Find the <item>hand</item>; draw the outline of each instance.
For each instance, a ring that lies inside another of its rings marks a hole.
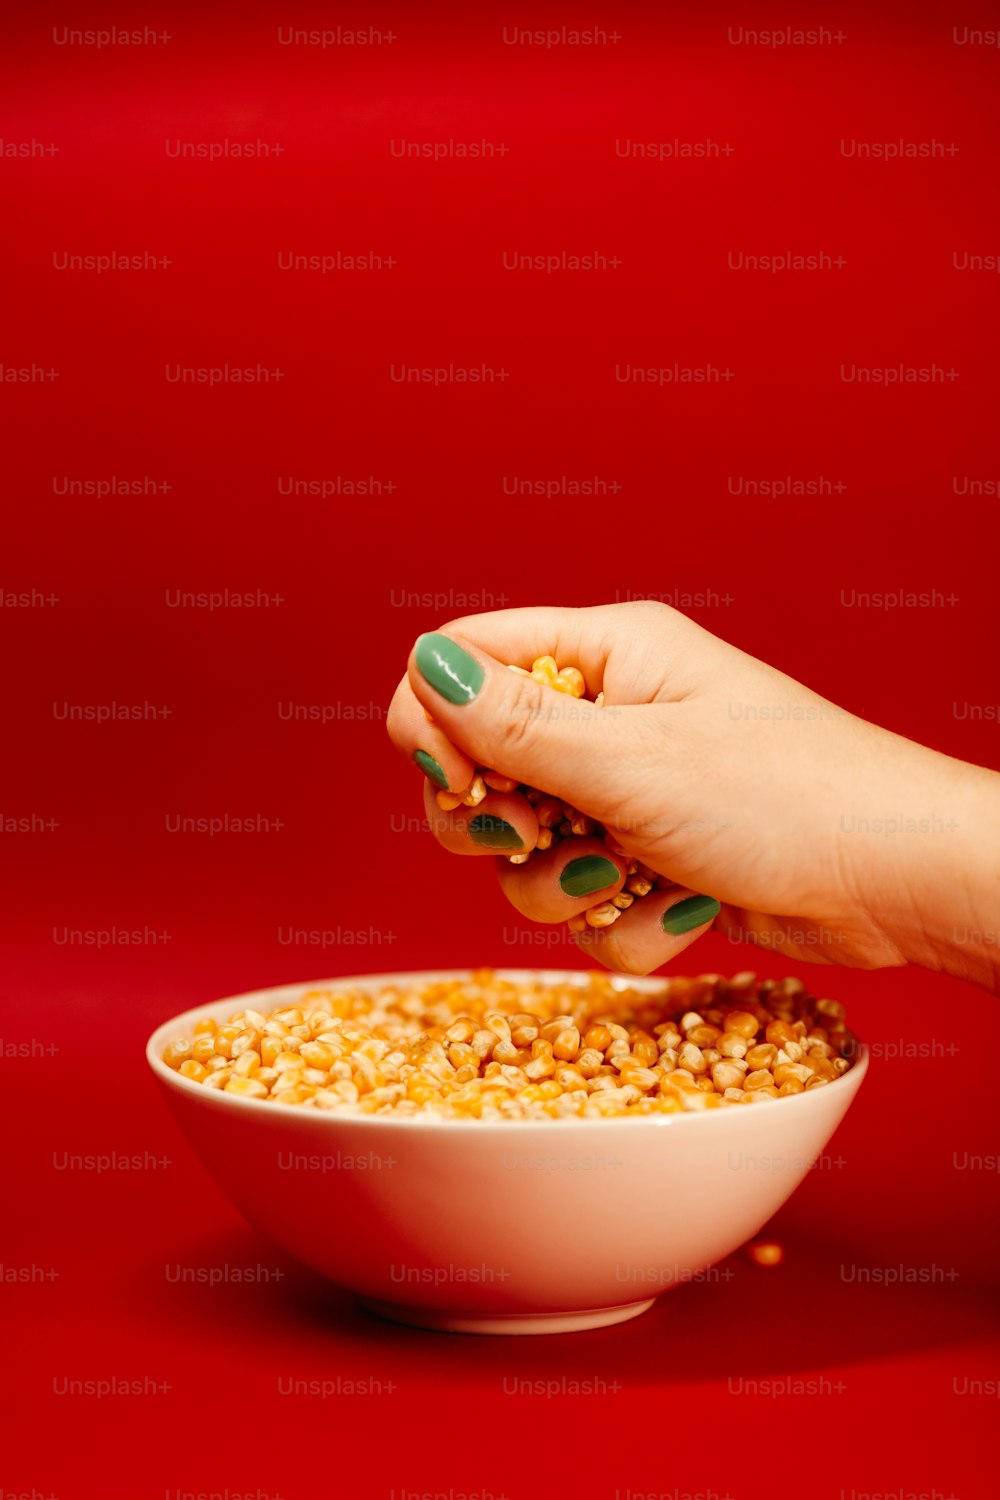
[[[666,606],[644,602],[579,610],[543,607],[459,618],[417,642],[389,711],[389,733],[398,746],[453,792],[467,789],[478,766],[554,794],[606,826],[612,841],[571,837],[520,866],[496,859],[501,886],[518,911],[540,923],[565,920],[616,894],[624,883],[627,857],[638,859],[675,884],[636,901],[612,927],[578,934],[590,955],[619,972],[647,973],[669,960],[712,925],[730,937],[777,949],[793,959],[872,967],[918,962],[996,986],[1000,874],[1000,775],[947,758],[851,715],[786,676],[730,646]],[[438,841],[456,854],[505,854],[533,849],[539,826],[533,809],[519,792],[491,792],[477,808],[443,813],[427,780],[424,804]],[[583,670],[589,698],[604,690],[604,707],[563,696],[507,669],[546,654]]]

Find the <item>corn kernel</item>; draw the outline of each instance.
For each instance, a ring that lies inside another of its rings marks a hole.
[[[264,1085],[249,1077],[232,1077],[224,1084],[224,1091],[230,1093],[237,1094],[245,1097],[262,1099],[267,1097],[268,1091]]]
[[[745,1247],[747,1255],[753,1264],[763,1267],[774,1267],[780,1265],[784,1257],[783,1247],[775,1242],[758,1241]]]
[[[501,981],[482,969],[468,982],[449,980],[409,989],[389,985],[380,994],[308,992],[301,1006],[286,1006],[268,1016],[256,1011],[239,1012],[225,1025],[197,1022],[190,1040],[177,1039],[164,1048],[164,1062],[196,1084],[256,1100],[275,1101],[301,1108],[397,1116],[435,1115],[451,1119],[612,1118],[627,1114],[672,1113],[768,1102],[829,1085],[849,1069],[857,1049],[842,1016],[818,1004],[796,983],[757,985],[752,974],[728,982],[715,975],[667,981],[657,997],[612,988],[606,976],[592,975],[582,984]]]

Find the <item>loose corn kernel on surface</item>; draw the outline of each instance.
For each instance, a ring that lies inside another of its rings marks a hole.
[[[604,973],[581,975],[581,983],[512,982],[480,969],[467,978],[414,986],[388,984],[373,993],[350,987],[304,991],[298,1004],[281,1006],[267,1015],[250,1009],[235,1013],[228,1024],[199,1020],[192,1036],[169,1043],[162,1056],[168,1066],[201,1085],[259,1101],[346,1113],[421,1118],[474,1119],[597,1118],[683,1112],[766,1102],[826,1086],[850,1067],[857,1050],[839,1001],[815,998],[798,979],[758,982],[753,974],[669,979],[657,994],[643,993]]]

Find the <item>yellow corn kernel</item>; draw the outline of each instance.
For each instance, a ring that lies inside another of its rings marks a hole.
[[[588,926],[595,928],[603,928],[612,925],[621,915],[620,910],[609,901],[605,901],[590,908],[584,914]]]
[[[265,1035],[262,1039],[260,1047],[260,1054],[262,1065],[273,1068],[278,1057],[285,1054],[284,1038]]]
[[[540,828],[550,830],[557,826],[563,818],[563,810],[561,802],[554,798],[546,798],[536,805],[535,812]]]
[[[490,1029],[482,1028],[475,1031],[471,1040],[470,1044],[478,1056],[483,1059],[491,1055],[498,1038],[495,1032]]]
[[[237,1076],[229,1079],[224,1086],[224,1091],[250,1098],[262,1099],[267,1097],[268,1091],[266,1087],[253,1078]]]
[[[583,1038],[584,1047],[589,1050],[596,1050],[604,1053],[611,1044],[612,1036],[606,1025],[598,1024],[588,1029]]]
[[[476,807],[487,797],[487,788],[483,776],[476,774],[468,790],[463,794],[461,799],[462,805],[469,807]]]
[[[633,1056],[645,1066],[652,1067],[659,1061],[660,1055],[657,1043],[653,1038],[633,1038],[632,1049]]]
[[[296,1083],[288,1090],[278,1094],[278,1101],[282,1103],[299,1105],[309,1103],[315,1098],[317,1091],[315,1087]],[[272,1098],[275,1092],[272,1091]]]
[[[746,1054],[746,1060],[749,1068],[753,1071],[763,1069],[771,1069],[777,1058],[777,1048],[772,1044],[765,1043],[751,1048]]]
[[[793,1027],[786,1021],[782,1019],[776,1019],[769,1022],[765,1031],[766,1041],[778,1048],[785,1048],[789,1043],[796,1044],[798,1039]]]
[[[289,1028],[303,1024],[303,1012],[301,1007],[293,1006],[281,1009],[274,1014],[273,1019]]]
[[[582,1091],[587,1092],[587,1082],[576,1065],[566,1064],[557,1068],[554,1075],[554,1081],[565,1091]]]
[[[181,1064],[192,1058],[192,1043],[186,1039],[179,1039],[168,1044],[163,1053],[163,1060],[171,1069],[180,1070]]]
[[[628,1062],[624,1065],[620,1076],[625,1086],[632,1085],[642,1090],[647,1090],[656,1086],[659,1080],[656,1073],[649,1069],[637,1064]]]
[[[556,673],[556,680],[552,685],[562,692],[569,692],[574,698],[581,698],[584,694],[587,687],[582,673],[576,667],[563,667]]]
[[[678,1059],[678,1067],[692,1074],[702,1074],[706,1072],[708,1067],[701,1049],[686,1040],[679,1050]]]
[[[788,1063],[777,1063],[772,1070],[773,1082],[780,1088],[788,1082],[798,1083],[802,1088],[808,1080],[813,1075],[807,1067],[800,1064]]]
[[[291,1071],[297,1071],[303,1069],[307,1066],[299,1052],[282,1051],[277,1056],[272,1064],[276,1072],[280,1074]]]
[[[661,1083],[661,1087],[668,1085],[686,1090],[690,1090],[696,1088],[694,1077],[688,1070],[679,1068],[665,1074]]]
[[[759,1241],[746,1246],[746,1254],[753,1264],[763,1267],[775,1267],[782,1263],[784,1256],[783,1246],[775,1242]]]
[[[744,1080],[744,1088],[748,1091],[755,1091],[768,1088],[773,1088],[773,1078],[770,1072],[764,1068],[746,1073]]]
[[[803,1065],[811,1068],[813,1075],[826,1080],[831,1080],[837,1076],[837,1071],[832,1060],[826,1057],[819,1056],[811,1052],[803,1061]]]
[[[579,1050],[581,1038],[579,1030],[574,1026],[561,1031],[556,1038],[553,1045],[553,1054],[556,1058],[569,1061],[575,1059]]]
[[[822,1011],[798,983],[757,982],[753,975],[669,980],[662,994],[640,996],[598,973],[566,986],[496,980],[489,970],[479,970],[467,981],[448,979],[418,988],[387,984],[377,993],[314,991],[268,1015],[252,1010],[238,1011],[225,1026],[202,1026],[189,1042],[166,1053],[181,1074],[204,1087],[304,1108],[460,1119],[616,1118],[624,1114],[666,1114],[766,1102],[829,1085],[851,1066],[857,1047],[841,1016]],[[629,875],[645,876],[639,861],[629,861]],[[556,810],[571,819],[575,809],[559,803]],[[729,1009],[738,992],[741,1009]]]
[[[755,1038],[759,1029],[757,1018],[747,1011],[730,1011],[724,1018],[724,1032],[728,1034],[734,1033],[749,1040]]]
[[[515,779],[492,772],[483,772],[483,780],[488,788],[503,793],[509,793],[515,791],[518,785]]]
[[[593,1048],[580,1050],[575,1060],[575,1064],[584,1078],[591,1078],[595,1076],[602,1065],[604,1060],[603,1053]]]
[[[742,1089],[743,1079],[743,1071],[731,1060],[726,1060],[715,1063],[711,1070],[712,1080],[717,1090],[723,1093],[730,1089]]]
[[[336,1052],[329,1046],[315,1041],[304,1044],[300,1050],[299,1055],[307,1067],[327,1071],[331,1068],[338,1059]]]

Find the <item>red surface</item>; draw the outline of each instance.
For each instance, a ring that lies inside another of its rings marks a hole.
[[[996,274],[955,270],[951,253],[1000,251],[996,190],[998,48],[955,44],[948,6],[878,17],[857,4],[810,17],[783,6],[660,17],[637,5],[588,12],[479,6],[240,9],[239,20],[169,4],[99,16],[60,5],[5,20],[3,141],[41,143],[43,155],[0,159],[7,208],[3,364],[59,370],[58,378],[0,386],[12,434],[0,460],[10,493],[0,584],[59,601],[0,611],[7,717],[2,813],[37,831],[5,829],[3,1080],[8,1112],[4,1260],[3,1301],[1,1493],[106,1499],[217,1490],[298,1499],[426,1493],[635,1495],[987,1496],[994,1406],[998,1359],[991,1268],[998,1222],[995,1172],[960,1164],[998,1152],[997,1106],[976,1093],[977,1031],[995,1003],[965,985],[920,973],[818,975],[883,1054],[823,1168],[774,1225],[789,1251],[780,1271],[750,1267],[669,1294],[647,1318],[603,1333],[525,1342],[450,1338],[380,1326],[282,1259],[222,1201],[178,1138],[144,1069],[143,1038],[167,1014],[230,991],[335,973],[449,963],[578,962],[560,935],[549,949],[500,900],[486,868],[459,871],[421,834],[418,778],[389,751],[380,720],[414,634],[471,607],[701,593],[696,619],[848,707],[959,756],[996,766]],[[504,46],[502,26],[602,26],[621,40],[590,48]],[[550,275],[503,271],[503,251],[616,255],[614,270]],[[727,251],[840,255],[842,269],[772,275],[727,270]],[[396,33],[379,47],[279,47],[275,29],[343,25]],[[262,387],[172,385],[166,365],[281,368],[284,379]],[[645,388],[615,381],[615,364],[732,369],[729,382]],[[825,25],[844,41],[781,49],[731,45],[726,28]],[[395,160],[389,142],[487,139],[509,150],[489,160]],[[147,47],[57,46],[52,30],[106,23],[170,33]],[[484,386],[394,384],[391,365],[504,368],[509,378]],[[177,161],[163,147],[174,140],[280,143],[270,160]],[[614,142],[711,139],[734,150],[715,159],[623,160]],[[840,365],[957,369],[956,379],[889,389],[841,381]],[[600,478],[621,488],[594,498],[505,496],[503,478]],[[231,814],[282,821],[259,835],[171,835],[166,817]],[[683,966],[781,973],[781,958],[710,939]],[[391,254],[382,272],[281,272],[277,254]],[[839,141],[939,141],[957,152],[920,161],[844,158]],[[170,259],[147,273],[56,271],[52,255],[116,252]],[[391,480],[376,498],[280,496],[278,478]],[[170,716],[100,724],[55,718],[53,703],[166,705]],[[173,1266],[281,1268],[282,1280],[209,1287],[169,1281]],[[748,499],[730,494],[726,477],[829,479],[818,496]],[[244,610],[166,607],[166,592],[231,589],[282,600]],[[113,497],[54,493],[64,479],[150,478],[168,491]],[[108,1400],[57,1394],[64,1378],[168,1384],[170,1390]],[[279,1380],[381,1380],[381,1395],[287,1398]],[[65,1151],[169,1158],[142,1171],[59,1171]],[[505,1395],[505,1379],[605,1381],[599,1396]],[[63,929],[166,932],[137,946],[62,946]],[[855,591],[937,591],[928,608],[846,608]],[[931,1284],[859,1285],[854,1266],[928,1274]],[[340,932],[327,948],[280,943],[286,927]],[[286,722],[286,703],[333,706],[327,722]],[[959,27],[997,27],[996,8],[969,5]],[[815,1381],[767,1395],[739,1381]]]

